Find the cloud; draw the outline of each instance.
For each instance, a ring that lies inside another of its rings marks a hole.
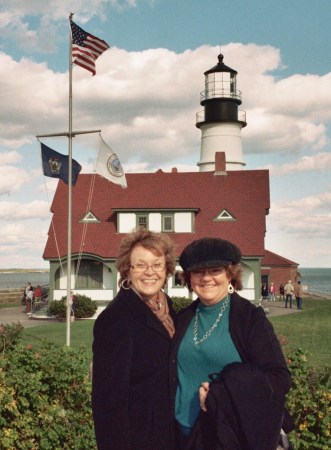
[[[307,245],[309,245],[309,239],[318,238],[329,240],[330,236],[331,222],[331,185],[329,191],[320,193],[313,196],[309,196],[303,197],[298,200],[285,201],[272,203],[270,215],[268,218],[268,223],[272,224],[272,227],[281,230],[283,235],[290,234],[292,239],[303,238],[307,241]]]
[[[21,161],[22,158],[20,154],[16,151],[11,151],[7,152],[4,152],[0,153],[0,166],[5,165],[13,164]]]
[[[322,171],[329,171],[331,168],[331,152],[320,152],[310,156],[304,156],[292,162],[281,165],[268,165],[264,167],[269,170],[272,176],[282,176],[288,174],[301,172]]]
[[[195,114],[203,108],[199,105],[199,93],[204,87],[204,71],[215,63],[218,51],[217,47],[203,46],[193,50],[187,50],[179,54],[166,49],[151,49],[139,52],[130,52],[112,47],[97,60],[97,76],[92,77],[80,67],[74,67],[74,125],[82,129],[90,129],[92,123],[103,130],[104,137],[129,160],[150,160],[161,165],[167,162],[169,154],[183,158],[198,152],[200,133],[195,126]],[[269,46],[230,44],[222,49],[225,62],[238,70],[237,83],[242,92],[243,106],[247,112],[248,126],[242,131],[246,154],[301,150],[320,151],[328,144],[327,129],[331,119],[331,91],[325,87],[331,82],[331,73],[322,77],[309,75],[279,80],[278,76],[271,74],[282,67],[279,50]],[[1,89],[0,99],[3,107],[0,113],[0,144],[15,150],[25,143],[30,142],[36,134],[65,131],[67,127],[68,95],[68,77],[66,73],[55,73],[43,63],[37,63],[25,58],[17,62],[4,53],[0,53]],[[25,98],[33,98],[34,102],[26,102]]]
[[[16,167],[6,165],[2,165],[0,168],[0,195],[13,193],[14,192],[18,192],[24,184],[30,180],[30,176],[24,169]]]
[[[9,221],[16,220],[24,220],[36,218],[41,219],[50,219],[49,207],[48,203],[42,201],[36,200],[29,203],[23,204],[17,202],[1,201],[0,204],[1,216],[1,220],[5,220]]]

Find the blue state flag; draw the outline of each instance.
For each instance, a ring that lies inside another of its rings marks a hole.
[[[45,145],[46,144],[41,143],[41,150],[43,170],[44,175],[50,177],[54,178],[58,178],[62,180],[68,185],[69,170],[68,172],[69,156],[59,153]],[[75,185],[78,176],[82,168],[80,164],[74,159],[72,161],[72,185]]]

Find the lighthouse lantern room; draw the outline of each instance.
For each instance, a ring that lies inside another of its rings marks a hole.
[[[205,89],[200,95],[200,104],[205,108],[196,115],[196,126],[201,129],[202,134],[201,139],[201,149],[200,160],[198,164],[200,171],[215,171],[215,154],[221,152],[225,152],[226,166],[226,170],[241,170],[244,166],[241,137],[241,129],[247,125],[246,120],[246,112],[238,110],[238,106],[242,103],[241,98],[241,93],[237,88],[236,71],[223,63],[223,54],[218,55],[218,64],[209,70],[205,72]]]

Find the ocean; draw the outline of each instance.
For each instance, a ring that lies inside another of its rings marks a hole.
[[[331,295],[331,268],[298,268],[302,276],[302,284],[308,286],[309,292],[314,293]],[[30,281],[34,287],[38,284],[43,285],[49,284],[49,272],[0,272],[0,289],[9,288],[16,288],[25,287],[28,281]]]
[[[307,285],[310,293],[326,294],[331,297],[331,268],[300,268],[299,266],[299,271],[302,277],[301,279],[302,285]]]
[[[41,285],[45,285],[49,284],[49,272],[35,272],[37,271],[29,272],[12,272],[8,271],[6,272],[0,272],[0,289],[11,288],[22,288],[26,286],[28,282],[31,282],[32,286]]]

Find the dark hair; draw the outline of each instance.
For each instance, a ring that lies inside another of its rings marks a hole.
[[[224,267],[227,276],[230,280],[232,285],[236,291],[239,291],[243,289],[242,278],[242,271],[241,264],[239,263],[237,264],[232,264],[225,266]],[[189,271],[184,271],[183,274],[184,285],[187,286],[190,291],[192,291],[191,284],[191,272]]]
[[[131,255],[134,248],[139,245],[159,256],[164,256],[166,265],[166,278],[173,275],[176,266],[175,245],[171,238],[168,235],[151,231],[144,228],[142,228],[132,232],[124,237],[121,242],[118,257],[117,255],[116,267],[120,274],[120,278],[118,283],[119,287],[123,281],[127,278],[131,262]]]

